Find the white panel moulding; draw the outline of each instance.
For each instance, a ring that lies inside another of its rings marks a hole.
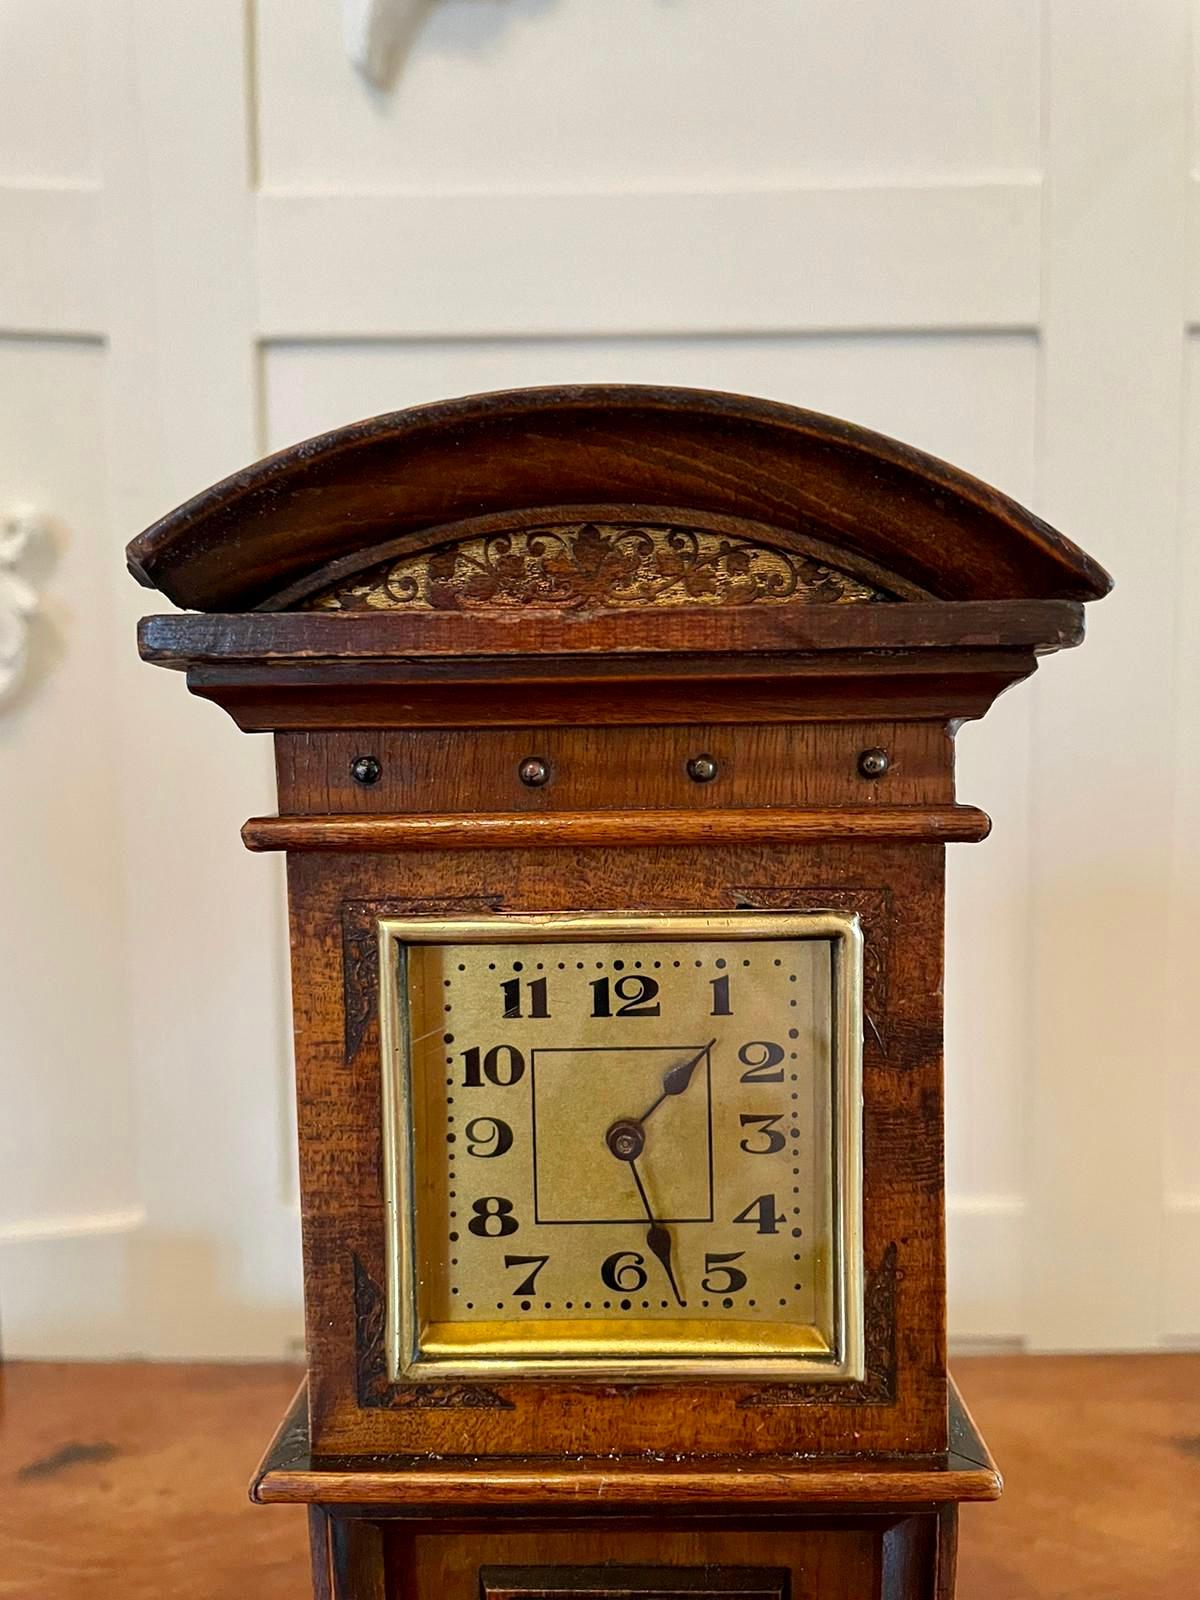
[[[1200,1346],[1200,1194],[1168,1196],[1165,1209],[1165,1227],[1163,1272],[1164,1286],[1163,1326],[1165,1341],[1193,1348]]]
[[[1188,179],[1186,197],[1186,320],[1188,328],[1200,330],[1200,172],[1193,172]]]
[[[947,1197],[948,1332],[951,1338],[972,1341],[1018,1341],[1024,1334],[1023,1235],[1027,1220],[1022,1196],[999,1195]]]
[[[0,518],[0,703],[15,689],[24,675],[28,651],[28,636],[31,619],[38,608],[38,597],[32,586],[18,570],[18,564],[29,546],[46,533],[46,520],[30,507],[21,506],[12,509]]]
[[[98,191],[90,187],[0,184],[0,237],[5,243],[0,255],[0,330],[7,333],[98,336],[105,323],[105,299],[102,277],[96,270],[100,200]]]
[[[1040,189],[1037,179],[1010,183],[650,193],[321,193],[268,190],[257,195],[258,331],[265,338],[619,334],[922,329],[1034,329],[1039,319]]]

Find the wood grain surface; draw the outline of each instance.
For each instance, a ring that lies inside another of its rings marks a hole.
[[[678,845],[701,847],[800,843],[841,839],[976,842],[986,837],[991,825],[985,813],[971,806],[917,807],[862,807],[797,811],[781,809],[582,812],[534,815],[520,813],[370,816],[337,815],[256,817],[245,822],[242,839],[250,850],[396,852],[408,850],[623,847],[659,848]]]
[[[250,1506],[244,1485],[299,1381],[299,1368],[279,1366],[58,1365],[22,1363],[3,1368],[0,1419],[0,1593],[4,1600],[208,1600],[296,1600],[308,1591],[308,1548],[302,1508]],[[1200,1355],[1122,1357],[995,1357],[958,1360],[955,1372],[1006,1471],[1006,1495],[997,1504],[962,1508],[959,1553],[960,1591],[966,1600],[1175,1600],[1194,1593],[1200,1556]]]
[[[782,546],[798,531],[878,563],[941,599],[1096,598],[1108,591],[1108,574],[1067,539],[997,490],[922,452],[850,423],[772,402],[704,390],[586,384],[569,388],[513,390],[440,402],[351,424],[256,463],[196,496],[140,535],[127,550],[131,571],[183,607],[204,611],[247,610],[267,603],[328,563],[413,535],[415,543],[436,543],[427,530],[493,512],[613,502],[646,508],[675,507],[751,519],[771,528]]]
[[[642,811],[670,808],[689,812],[714,809],[945,806],[954,802],[952,741],[944,724],[866,720],[848,724],[703,724],[645,729],[635,737],[616,727],[490,728],[467,731],[359,729],[353,732],[280,734],[275,741],[279,786],[289,813],[370,815],[444,811],[541,813],[568,810]],[[864,779],[858,764],[862,752],[883,749],[890,763],[884,776]],[[546,762],[547,783],[533,788],[520,779],[520,763],[533,756]],[[717,765],[716,778],[699,784],[688,777],[688,761],[703,753]],[[351,766],[364,754],[378,761],[378,779],[367,786],[354,780]]]
[[[421,657],[446,661],[469,659],[701,654],[741,658],[788,652],[798,655],[887,650],[1025,650],[1040,654],[1076,646],[1083,638],[1083,605],[1059,600],[904,603],[870,606],[810,605],[749,606],[719,611],[695,607],[645,614],[600,609],[577,612],[404,613],[400,612],[324,613],[169,614],[146,617],[139,625],[139,649],[144,660],[177,669],[236,662],[403,661]]]
[[[634,1461],[607,1461],[571,1455],[557,1462],[542,1458],[526,1461],[475,1460],[444,1465],[438,1460],[369,1458],[357,1461],[314,1460],[309,1452],[305,1388],[298,1392],[252,1486],[252,1497],[264,1504],[314,1503],[374,1508],[377,1513],[411,1521],[505,1511],[526,1519],[552,1515],[566,1522],[660,1520],[672,1514],[700,1512],[725,1520],[766,1511],[787,1513],[853,1507],[928,1507],[949,1502],[998,1499],[1002,1480],[977,1429],[952,1385],[950,1404],[951,1449],[937,1457],[815,1456],[710,1458],[698,1463],[655,1457]]]
[[[941,996],[944,844],[862,838],[797,845],[623,848],[423,850],[403,853],[292,852],[288,864],[310,1390],[314,1446],[321,1454],[438,1453],[448,1458],[584,1455],[835,1453],[930,1453],[945,1449]],[[369,928],[376,915],[452,915],[492,909],[516,914],[577,910],[597,911],[770,909],[859,911],[866,927],[868,1028],[864,1049],[864,1255],[868,1284],[868,1384],[789,1386],[734,1381],[688,1384],[489,1383],[484,1394],[389,1381],[381,1364],[377,1289],[386,1282],[378,1014]],[[285,785],[279,799],[285,813],[293,801]]]

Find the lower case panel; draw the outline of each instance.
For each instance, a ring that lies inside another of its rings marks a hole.
[[[698,1600],[941,1600],[949,1573],[938,1571],[938,1515],[934,1513],[899,1517],[870,1516],[802,1526],[765,1525],[751,1530],[653,1531],[646,1528],[426,1533],[382,1523],[383,1586],[365,1590],[366,1596],[386,1595],[387,1600],[636,1600],[672,1600],[683,1595]],[[348,1590],[345,1600],[359,1600],[356,1591]]]

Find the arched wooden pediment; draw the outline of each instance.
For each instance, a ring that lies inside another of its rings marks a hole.
[[[779,404],[705,391],[583,385],[476,396],[386,415],[330,432],[251,466],[197,496],[146,530],[128,547],[131,570],[180,606],[201,611],[558,609],[568,611],[761,604],[1098,598],[1111,586],[1107,574],[1075,545],[1007,497],[931,456],[851,424]]]

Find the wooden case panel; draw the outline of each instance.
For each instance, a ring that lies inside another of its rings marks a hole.
[[[777,1522],[744,1529],[629,1528],[620,1531],[543,1529],[538,1531],[469,1530],[411,1535],[385,1524],[382,1557],[386,1595],[415,1600],[583,1600],[661,1600],[678,1595],[734,1600],[738,1596],[787,1600],[937,1600],[937,1516],[920,1514]]]
[[[549,813],[570,810],[812,808],[873,804],[884,806],[946,805],[953,802],[953,745],[943,723],[865,721],[850,724],[710,725],[520,729],[365,731],[279,734],[275,742],[281,813],[374,815],[440,811]],[[521,781],[518,767],[528,756],[543,759],[549,767],[549,781],[534,788]],[[865,779],[857,764],[863,751],[885,749],[889,764],[883,777]],[[358,784],[351,775],[352,761],[365,755],[377,758],[381,776],[371,785]],[[714,780],[699,783],[688,777],[687,762],[701,753],[713,757],[718,769]]]
[[[941,997],[943,852],[940,844],[844,844],[802,848],[693,848],[419,852],[405,856],[296,854],[289,863],[313,1449],[320,1454],[433,1453],[446,1457],[635,1454],[650,1452],[728,1453],[934,1451],[946,1447],[942,1161]],[[726,910],[740,907],[853,910],[863,919],[866,948],[864,1087],[864,1233],[868,1304],[867,1379],[850,1385],[509,1383],[491,1386],[388,1383],[381,1340],[385,1265],[375,922],[377,916],[571,910]]]

